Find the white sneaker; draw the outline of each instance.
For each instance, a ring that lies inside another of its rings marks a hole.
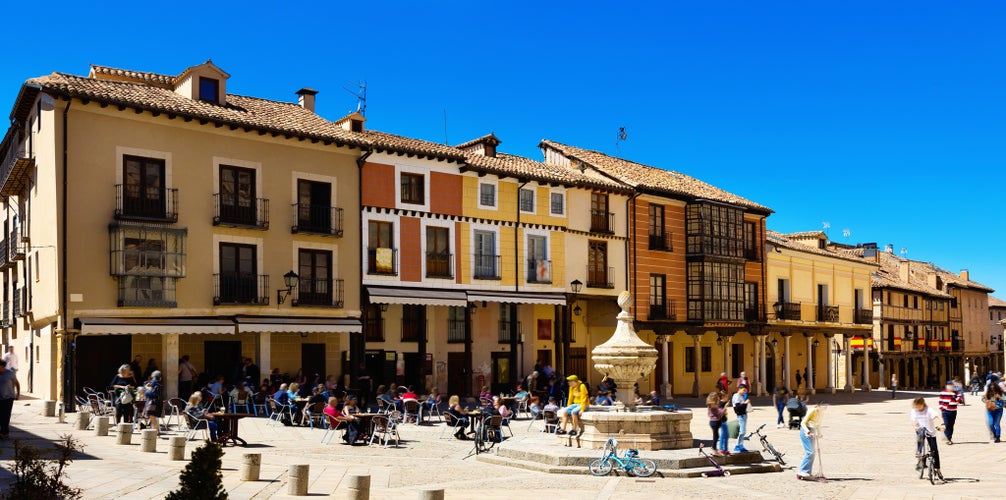
[[[784,427],[784,424],[777,424],[776,428],[779,429]]]

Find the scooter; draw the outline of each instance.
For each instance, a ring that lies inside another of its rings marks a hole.
[[[703,477],[726,477],[730,476],[730,472],[726,470],[711,456],[704,451],[704,444],[700,444],[699,449],[699,453],[707,458],[712,465],[717,469],[715,471],[704,472],[700,475]]]

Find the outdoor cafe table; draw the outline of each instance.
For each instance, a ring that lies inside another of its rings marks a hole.
[[[251,416],[250,414],[244,413],[213,413],[213,418],[217,423],[219,432],[221,437],[220,440],[221,444],[226,444],[228,441],[235,445],[247,446],[247,442],[243,439],[239,437],[239,423],[240,419]]]
[[[369,436],[372,432],[372,424],[374,416],[382,415],[386,416],[386,414],[376,413],[353,413],[352,415],[358,420],[358,440],[362,439],[365,435]]]

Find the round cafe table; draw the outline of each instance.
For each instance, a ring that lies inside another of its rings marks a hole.
[[[229,442],[234,445],[247,446],[247,442],[243,439],[239,437],[239,420],[252,415],[245,413],[213,413],[213,420],[218,424],[218,441],[223,445]]]

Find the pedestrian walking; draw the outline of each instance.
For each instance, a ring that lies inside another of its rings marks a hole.
[[[898,379],[896,374],[892,374],[891,379],[891,398],[895,400],[898,383]]]
[[[803,480],[814,479],[818,479],[813,473],[813,466],[814,462],[817,457],[817,441],[820,436],[822,414],[820,404],[816,404],[801,421],[800,428],[800,434],[801,440],[804,450],[804,456],[798,469],[797,478]]]
[[[947,445],[953,445],[952,441],[957,414],[957,409],[958,405],[961,401],[961,397],[954,389],[954,382],[951,380],[946,382],[945,389],[939,394],[939,406],[943,417],[945,441]]]
[[[9,426],[13,407],[13,402],[19,398],[21,389],[15,372],[7,368],[7,362],[4,360],[0,360],[0,439],[8,439],[10,430]]]
[[[731,403],[738,420],[738,434],[737,441],[733,451],[741,453],[749,451],[744,446],[744,440],[746,432],[747,413],[750,409],[748,390],[746,386],[739,386],[736,393],[732,397]]]
[[[750,386],[750,382],[746,374],[746,372],[742,371],[736,383],[736,388],[744,387],[750,392],[751,387]]]
[[[789,390],[784,386],[778,386],[774,388],[773,397],[773,403],[778,413],[777,428],[783,428],[785,424],[783,413],[787,403]]]
[[[6,367],[8,371],[17,372],[19,368],[19,362],[18,357],[15,352],[15,348],[13,345],[9,345],[6,352],[2,355],[2,360],[6,362]]]
[[[801,385],[803,380],[800,370],[798,369],[795,374],[797,389],[799,389]]]
[[[124,364],[120,366],[116,375],[109,384],[109,388],[114,391],[115,413],[115,420],[117,424],[123,421],[128,422],[133,422],[134,407],[133,402],[135,398],[133,392],[135,388],[130,372],[129,364]]]
[[[1001,432],[1000,422],[1002,417],[1004,405],[1006,398],[997,384],[993,384],[988,387],[981,401],[985,404],[987,422],[992,440],[995,444],[1000,442]]]
[[[193,390],[193,382],[198,373],[196,369],[189,360],[190,359],[188,355],[183,355],[179,361],[178,372],[179,387],[178,394],[180,398],[188,398],[191,394]]]

